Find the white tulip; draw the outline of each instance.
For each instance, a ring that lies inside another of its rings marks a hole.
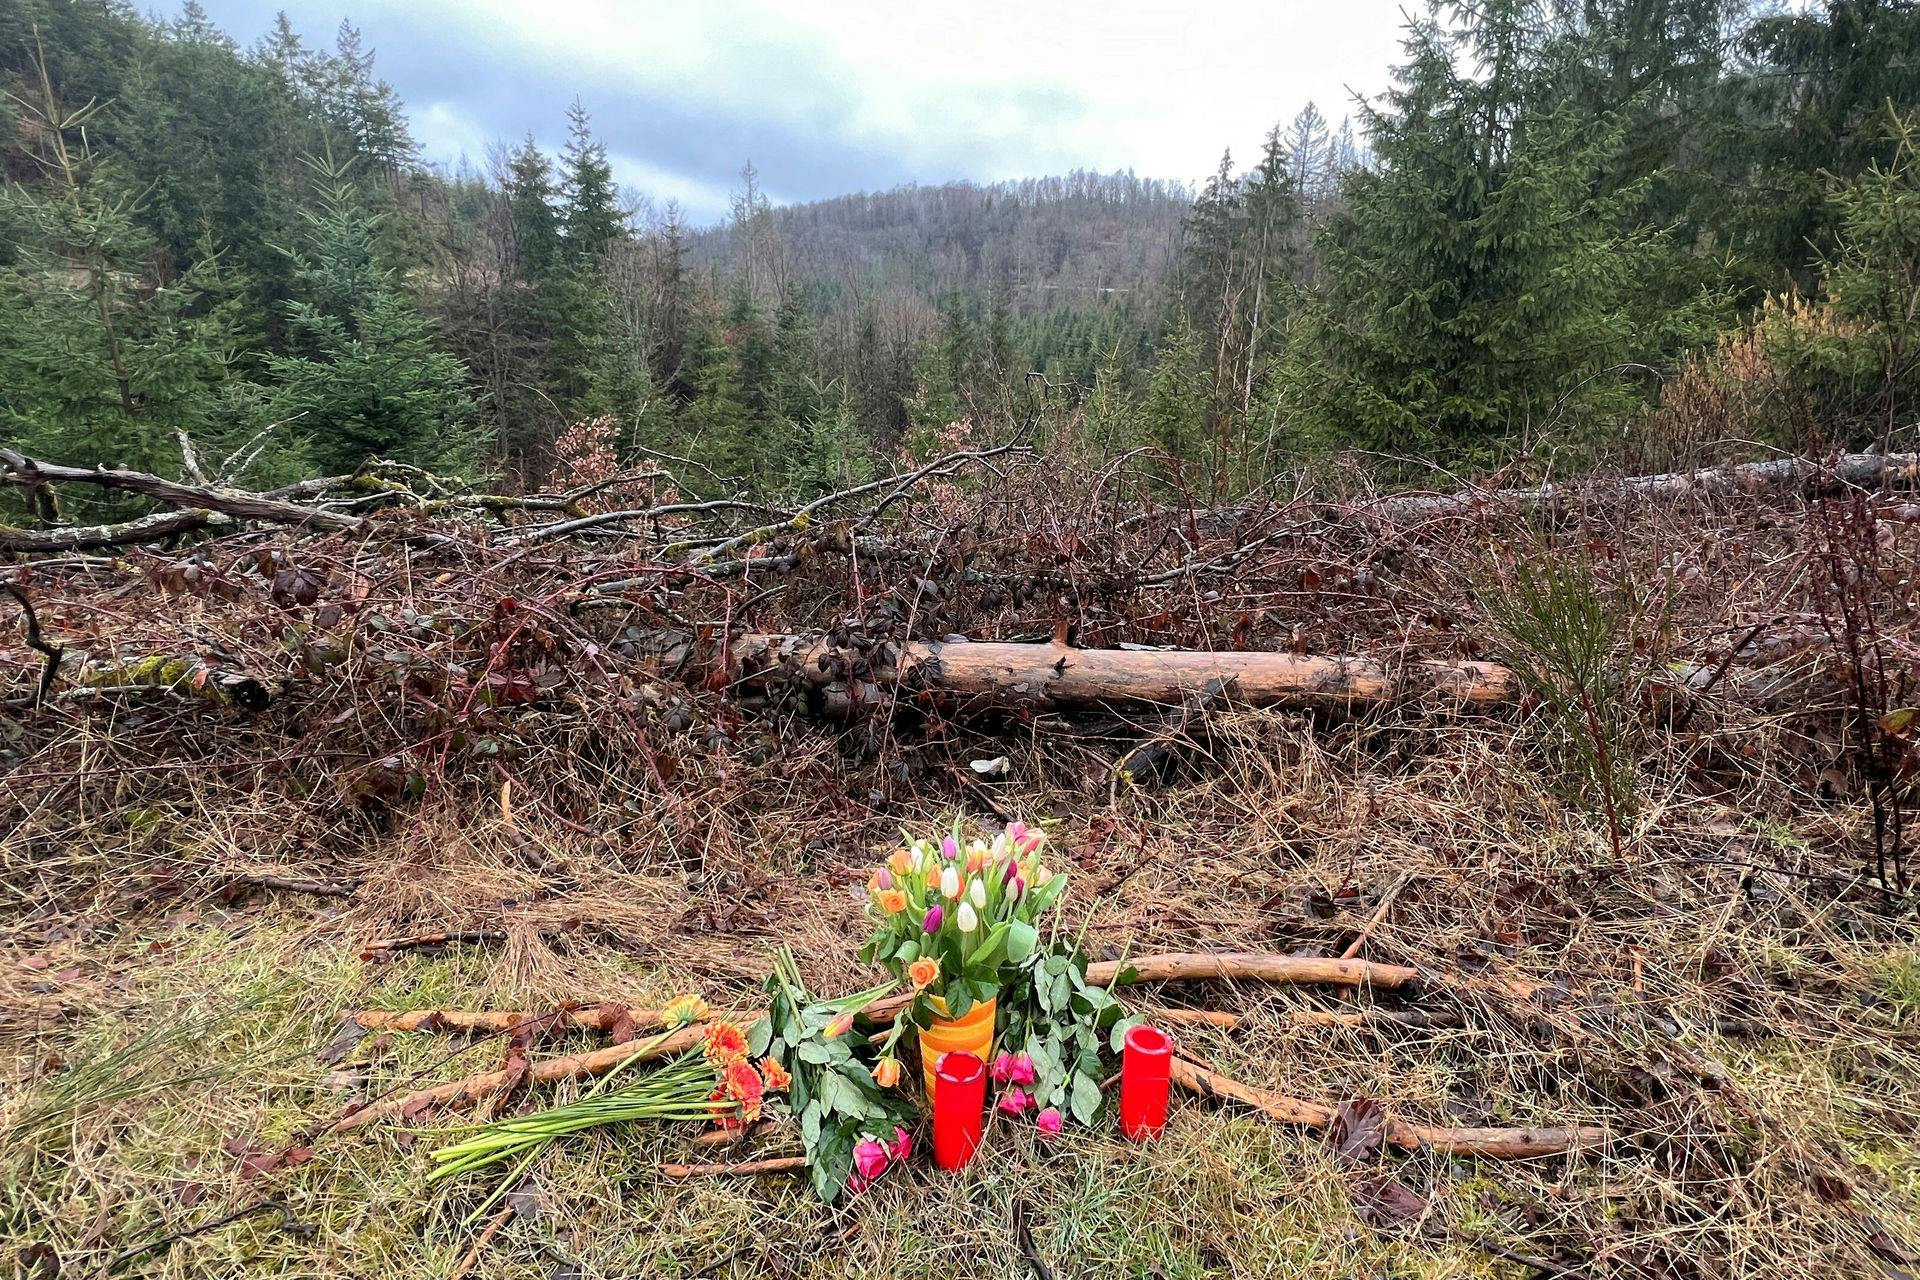
[[[983,878],[975,878],[969,888],[968,897],[972,905],[977,909],[984,910],[986,906],[986,886]]]
[[[957,918],[960,929],[964,933],[970,933],[977,929],[979,924],[978,916],[970,902],[962,902],[958,910]]]
[[[958,871],[955,867],[949,865],[942,871],[940,879],[940,889],[942,894],[950,900],[957,898],[960,891],[960,883]]]

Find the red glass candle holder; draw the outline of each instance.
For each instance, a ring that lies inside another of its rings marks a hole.
[[[979,1146],[982,1133],[987,1081],[986,1064],[973,1053],[953,1051],[942,1055],[938,1061],[935,1075],[933,1140],[935,1159],[941,1168],[951,1171],[960,1169],[968,1163]]]
[[[1132,1141],[1144,1141],[1158,1138],[1165,1127],[1169,1099],[1172,1040],[1166,1033],[1154,1027],[1142,1025],[1130,1029],[1124,1039],[1120,1101],[1120,1125],[1123,1136]]]

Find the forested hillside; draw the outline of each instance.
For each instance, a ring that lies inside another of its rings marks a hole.
[[[258,47],[240,49],[193,5],[162,21],[117,3],[22,0],[1,13],[0,435],[67,462],[116,461],[170,475],[228,460],[231,478],[264,485],[386,457],[446,471],[535,483],[583,449],[690,456],[723,488],[802,494],[870,475],[880,460],[1033,422],[1049,447],[1087,458],[1147,447],[1166,482],[1237,493],[1303,456],[1354,447],[1487,466],[1526,450],[1660,465],[1714,439],[1794,446],[1882,442],[1911,423],[1920,186],[1910,151],[1920,95],[1920,12],[1895,0],[1841,0],[1801,12],[1713,0],[1443,3],[1408,28],[1403,66],[1348,128],[1309,106],[1278,125],[1260,156],[1227,157],[1199,191],[1125,173],[922,187],[774,208],[744,167],[729,224],[705,229],[618,187],[586,104],[570,107],[568,144],[553,156],[526,140],[501,146],[481,174],[423,164],[400,102],[350,24],[320,41],[282,21]]]

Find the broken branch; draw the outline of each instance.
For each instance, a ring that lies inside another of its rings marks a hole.
[[[1527,1158],[1567,1154],[1601,1145],[1606,1140],[1606,1130],[1592,1126],[1541,1128],[1451,1128],[1422,1125],[1388,1118],[1383,1139],[1391,1145],[1410,1151],[1433,1149],[1451,1154],[1503,1158]],[[1170,1069],[1173,1083],[1200,1096],[1232,1101],[1257,1110],[1277,1121],[1325,1130],[1334,1123],[1335,1108],[1245,1084],[1176,1056]]]

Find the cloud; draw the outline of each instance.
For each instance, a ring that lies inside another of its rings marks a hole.
[[[849,0],[810,4],[755,0],[587,0],[529,5],[508,0],[361,0],[351,15],[409,109],[428,157],[451,162],[464,150],[477,162],[489,142],[532,135],[551,150],[564,140],[564,109],[578,96],[615,159],[618,177],[659,199],[678,198],[697,220],[719,218],[740,165],[751,157],[774,199],[801,200],[904,183],[1037,176],[1082,167],[1190,180],[1211,170],[1223,146],[1248,157],[1266,130],[1313,98],[1335,120],[1347,110],[1348,88],[1382,89],[1399,43],[1399,0],[1180,6],[1134,0],[1058,0],[1046,5],[997,0],[945,5]],[[244,42],[266,30],[272,14],[245,0],[212,0],[213,16]],[[291,0],[289,15],[312,42],[328,41],[341,16],[335,0]]]

